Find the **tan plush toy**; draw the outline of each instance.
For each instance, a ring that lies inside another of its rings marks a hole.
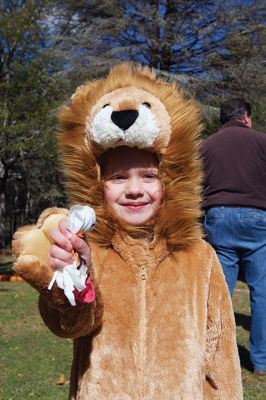
[[[201,128],[199,108],[193,99],[186,99],[178,87],[158,78],[150,69],[125,63],[114,67],[105,79],[89,82],[78,88],[68,104],[63,107],[59,115],[60,129],[59,141],[70,203],[88,205],[95,210],[97,221],[96,228],[85,236],[91,250],[92,264],[88,266],[96,297],[90,302],[79,301],[73,308],[61,289],[55,283],[50,292],[48,287],[53,275],[48,263],[51,240],[50,233],[67,214],[67,210],[51,209],[44,211],[36,226],[21,230],[15,235],[14,250],[18,257],[15,266],[17,272],[40,292],[39,308],[42,318],[51,331],[60,336],[75,339],[69,399],[152,400],[207,400],[214,399],[227,400],[242,399],[240,368],[237,350],[232,304],[220,265],[213,249],[203,240],[199,218],[201,214],[201,165],[198,154],[198,135]]]

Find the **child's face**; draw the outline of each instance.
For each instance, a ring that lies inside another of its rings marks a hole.
[[[103,174],[104,182],[104,194],[107,207],[114,215],[124,222],[130,225],[141,225],[154,217],[161,203],[162,197],[162,190],[159,178],[158,160],[155,154],[142,150],[125,147],[120,147],[108,151],[104,160]]]

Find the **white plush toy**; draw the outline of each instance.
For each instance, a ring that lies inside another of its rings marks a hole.
[[[76,306],[75,298],[73,292],[76,288],[79,292],[86,288],[87,266],[80,257],[76,257],[75,262],[61,269],[54,272],[53,278],[49,284],[48,289],[51,290],[52,286],[56,281],[58,287],[64,290],[64,292],[69,301],[72,306]],[[76,205],[71,207],[68,215],[67,224],[67,228],[70,232],[75,234],[79,233],[83,233],[93,229],[96,223],[96,216],[94,211],[91,207],[87,206]]]

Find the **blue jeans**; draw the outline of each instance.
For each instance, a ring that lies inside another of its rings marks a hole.
[[[206,235],[206,239],[215,249],[223,269],[230,293],[233,294],[237,279],[240,265],[243,270],[244,276],[250,291],[251,317],[250,344],[250,358],[255,370],[266,370],[266,210],[252,208],[219,206],[221,207],[213,207],[207,210],[204,217],[204,226]]]

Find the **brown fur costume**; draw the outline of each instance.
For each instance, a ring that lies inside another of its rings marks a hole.
[[[40,314],[52,332],[62,337],[74,338],[74,353],[69,399],[133,400],[208,399],[232,400],[242,399],[242,393],[239,360],[237,352],[234,321],[231,302],[221,268],[213,249],[203,241],[199,222],[201,173],[198,155],[199,111],[193,100],[186,100],[177,86],[156,78],[155,73],[146,68],[123,64],[114,68],[106,79],[90,82],[80,87],[72,97],[70,104],[63,108],[60,115],[61,134],[60,141],[71,204],[88,204],[94,208],[97,216],[96,228],[88,235],[93,261],[91,271],[96,291],[96,299],[93,303],[70,306],[62,291],[55,286],[50,292],[46,289],[53,274],[47,264],[50,242],[49,233],[66,214],[67,210],[49,209],[42,214],[36,226],[18,231],[14,241],[14,251],[18,256],[15,268],[18,273],[40,292]],[[122,145],[135,146],[156,152],[160,161],[160,173],[164,190],[164,199],[155,221],[146,228],[152,231],[153,240],[133,239],[130,230],[122,230],[108,214],[104,206],[103,191],[98,160],[106,149]],[[136,109],[138,117],[131,127],[124,132],[111,121],[113,114]]]

